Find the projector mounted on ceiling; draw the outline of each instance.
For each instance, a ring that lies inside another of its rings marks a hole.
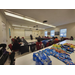
[[[46,23],[47,21],[48,20],[44,20],[43,23]]]

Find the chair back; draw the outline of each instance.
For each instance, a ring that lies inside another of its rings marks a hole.
[[[36,42],[36,46],[37,50],[42,49],[42,43],[38,42]]]
[[[9,44],[8,46],[10,49],[11,51],[12,49],[12,44]]]
[[[47,48],[50,44],[50,42],[47,42],[46,46]]]

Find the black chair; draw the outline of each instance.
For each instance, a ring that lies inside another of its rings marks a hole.
[[[6,61],[9,55],[7,52],[6,54],[4,54],[0,60],[0,65],[4,65],[4,64]]]
[[[19,50],[21,53],[22,54],[26,52],[29,52],[29,48],[28,43],[24,38],[22,41],[24,44],[24,46],[20,46],[20,50]]]
[[[19,52],[20,50],[21,54],[26,53],[24,52],[29,52],[29,46],[27,45],[23,45],[25,46],[21,46]]]
[[[33,53],[35,50],[35,48],[36,44],[32,44],[30,45],[30,49]]]
[[[4,65],[4,64],[6,61],[9,55],[9,53],[5,53],[4,55],[4,49],[5,49],[7,45],[5,44],[0,44],[0,47],[2,47],[0,51],[0,65]]]

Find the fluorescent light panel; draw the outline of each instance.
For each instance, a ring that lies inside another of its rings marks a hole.
[[[14,26],[22,26],[20,25],[11,25]]]
[[[36,29],[36,28],[25,26],[17,25],[13,25],[11,26],[18,27],[22,27],[25,28],[23,27],[28,28]],[[42,28],[37,28],[43,30],[45,29]]]
[[[21,29],[19,28],[13,28],[16,29]]]
[[[29,19],[28,18],[24,18],[24,20],[30,21],[35,23],[37,21]]]
[[[5,12],[6,15],[10,16],[21,19],[25,19],[22,17],[11,13]]]
[[[26,27],[27,29],[27,26],[16,25],[12,25],[12,26],[21,27]]]
[[[36,23],[47,26],[52,27],[57,27],[52,25],[47,24],[34,20],[27,18],[17,15],[7,12],[5,12],[6,15],[11,16],[17,18],[24,20],[25,20]]]

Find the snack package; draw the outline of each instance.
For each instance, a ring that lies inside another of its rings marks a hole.
[[[38,53],[33,53],[33,59],[35,62],[38,57]]]
[[[52,63],[51,59],[47,56],[49,55],[47,55],[42,51],[40,51],[36,53],[33,53],[33,60],[36,61],[36,65],[51,65]]]
[[[63,62],[67,65],[73,65],[75,64],[71,61],[67,59],[64,59]]]
[[[44,53],[45,52],[49,57],[50,55],[50,49],[45,49]]]
[[[59,54],[60,53],[56,52],[55,57],[59,59]]]

